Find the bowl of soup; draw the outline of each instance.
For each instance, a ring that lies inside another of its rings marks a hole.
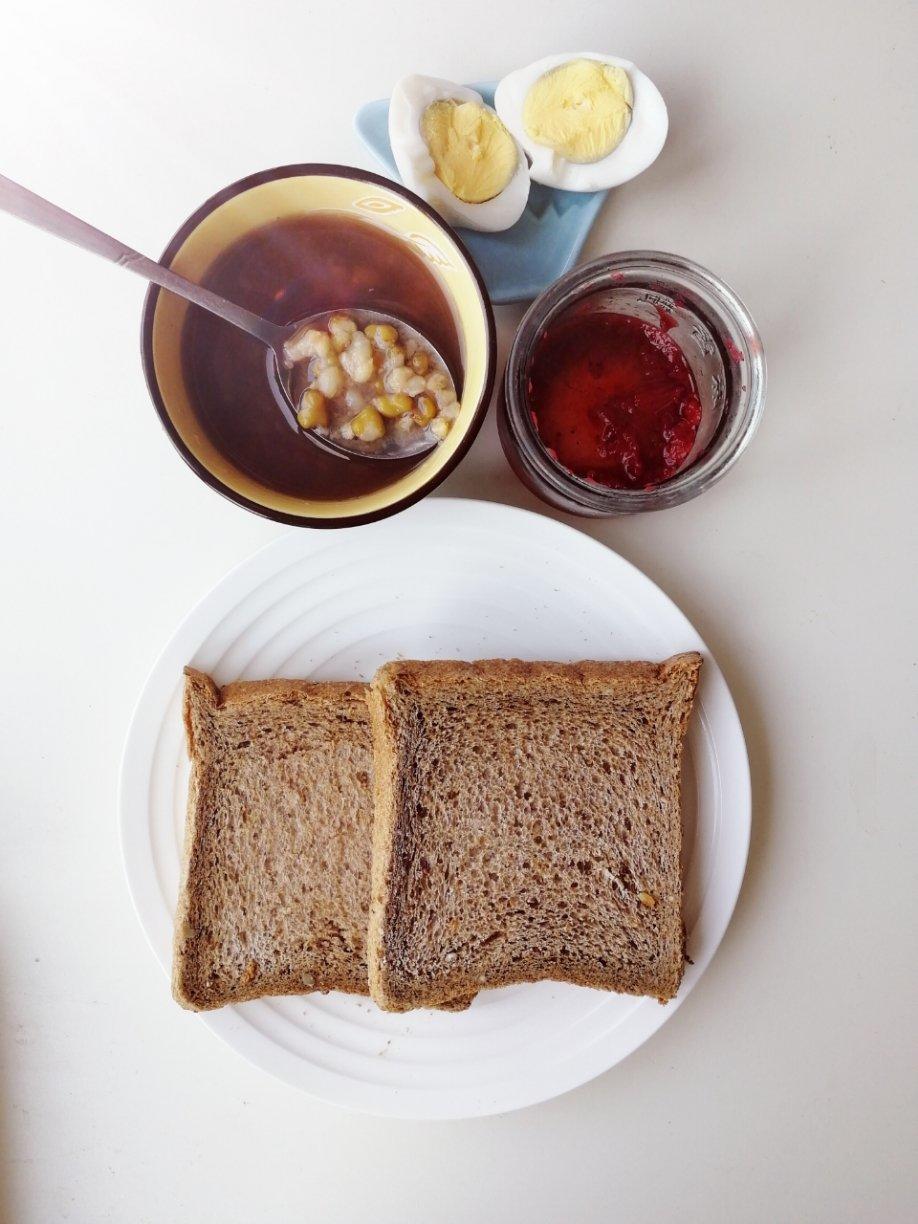
[[[495,373],[494,317],[482,278],[455,232],[427,205],[404,187],[371,173],[337,165],[302,164],[252,174],[211,197],[178,229],[161,258],[177,272],[282,325],[336,311],[351,319],[390,317],[438,354],[455,394],[447,430],[427,451],[402,457],[336,453],[284,411],[268,351],[257,339],[154,285],[148,292],[143,313],[142,356],[148,388],[163,425],[180,454],[202,480],[240,506],[280,522],[311,527],[351,526],[385,517],[420,500],[447,476],[469,449],[488,409]]]

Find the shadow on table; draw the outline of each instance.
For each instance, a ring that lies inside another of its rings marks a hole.
[[[16,1218],[13,1208],[13,1174],[10,1110],[10,1087],[12,1064],[16,1048],[11,1023],[7,1015],[0,1011],[0,1224],[13,1224]],[[0,991],[0,1001],[4,997]]]

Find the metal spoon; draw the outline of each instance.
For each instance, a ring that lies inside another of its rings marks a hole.
[[[118,240],[8,178],[0,174],[0,210],[113,262],[221,318],[257,339],[267,347],[269,375],[273,389],[288,422],[296,429],[296,409],[291,390],[291,368],[284,355],[284,344],[316,315],[287,325],[276,324],[183,277],[168,267],[148,258]],[[302,431],[319,445],[349,458],[404,458],[431,449],[438,441],[426,430],[417,429],[404,437],[397,448],[384,446],[376,449],[362,442],[320,436],[311,431]],[[386,317],[386,321],[398,323],[397,319]]]

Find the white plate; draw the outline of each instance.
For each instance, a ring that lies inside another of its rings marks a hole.
[[[122,841],[128,881],[142,925],[164,970],[169,968],[188,772],[180,718],[181,667],[192,662],[222,682],[278,676],[323,679],[369,678],[380,663],[394,657],[516,657],[553,660],[650,658],[696,648],[706,656],[688,739],[684,781],[686,914],[690,963],[677,999],[669,1004],[548,983],[483,992],[466,1013],[386,1015],[367,1000],[339,994],[290,997],[252,1002],[196,1017],[251,1062],[315,1096],[362,1112],[416,1118],[454,1118],[503,1112],[533,1104],[574,1088],[616,1064],[669,1019],[706,969],[727,927],[744,873],[750,828],[749,766],[738,716],[721,672],[687,619],[650,580],[602,545],[575,530],[535,514],[488,503],[434,498],[382,523],[334,532],[295,531],[259,552],[228,575],[192,612],[159,658],[140,699],[126,742],[121,779]]]

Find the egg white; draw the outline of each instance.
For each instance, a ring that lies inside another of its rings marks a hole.
[[[478,204],[461,201],[436,175],[434,161],[421,132],[421,119],[427,107],[438,100],[451,100],[485,105],[481,95],[467,87],[433,77],[411,75],[403,78],[394,87],[389,106],[389,139],[398,172],[404,184],[432,206],[446,221],[456,226],[486,232],[502,231],[513,225],[523,213],[528,199],[530,182],[525,155],[517,138],[518,162],[509,183],[497,196]]]
[[[628,181],[649,167],[660,153],[668,133],[668,115],[664,100],[653,82],[631,62],[617,57],[585,52],[550,56],[509,74],[500,81],[495,92],[495,109],[505,125],[530,157],[529,173],[532,180],[548,186],[572,191],[587,192],[609,189]],[[619,145],[601,160],[587,164],[571,162],[548,147],[532,140],[525,131],[523,117],[525,100],[530,89],[541,76],[552,69],[581,58],[621,67],[629,74],[633,92],[633,107],[630,125]]]

